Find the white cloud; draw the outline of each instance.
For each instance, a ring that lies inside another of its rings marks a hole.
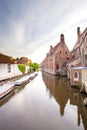
[[[76,35],[76,30],[77,26],[81,26],[81,30],[85,29],[87,20],[86,17],[87,7],[86,9],[87,2],[86,0],[82,1],[82,0],[73,1],[67,0],[66,1],[62,0],[43,0],[45,1],[38,0],[34,1],[26,0],[25,1],[21,0],[21,3],[17,1],[12,2],[8,0],[8,2],[6,2],[6,7],[2,9],[2,6],[0,9],[0,19],[2,22],[0,20],[0,51],[9,55],[11,55],[15,57],[18,56],[26,56],[30,57],[35,60],[37,57],[37,60],[41,62],[47,51],[48,50],[49,52],[49,48],[50,44],[54,46],[60,41],[60,34],[63,33],[65,34],[65,39],[66,43],[70,50],[72,49],[75,43],[77,34]]]

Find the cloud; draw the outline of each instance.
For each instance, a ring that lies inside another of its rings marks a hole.
[[[82,1],[82,0],[73,1],[67,0],[66,1],[62,0],[43,0],[45,1],[37,0],[14,0],[16,1],[8,0],[1,0],[0,3],[0,51],[6,54],[11,55],[14,57],[21,56],[29,56],[35,60],[34,56],[38,58],[38,61],[41,61],[41,58],[38,57],[44,57],[51,43],[54,47],[60,40],[60,34],[63,33],[65,34],[65,39],[66,43],[70,49],[74,46],[76,38],[76,30],[77,26],[81,26],[82,29],[85,29],[87,20],[85,12],[87,12],[87,7],[86,9],[87,2],[86,0]]]

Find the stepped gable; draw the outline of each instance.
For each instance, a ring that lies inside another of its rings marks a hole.
[[[1,53],[0,54],[0,63],[9,63],[13,64],[14,63],[14,59],[13,61],[12,57],[10,57]]]

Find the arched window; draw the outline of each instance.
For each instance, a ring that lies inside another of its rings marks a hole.
[[[74,74],[75,79],[76,78],[78,77],[78,73],[76,71]]]
[[[76,70],[74,73],[74,79],[75,81],[79,81],[79,74]]]

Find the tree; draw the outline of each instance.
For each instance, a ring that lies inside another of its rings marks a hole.
[[[32,60],[29,60],[29,65],[33,64],[32,63]]]
[[[39,71],[39,64],[37,63],[32,63],[28,66],[30,67],[30,71]]]
[[[26,69],[26,66],[22,64],[18,64],[18,67],[20,71],[24,74]]]

